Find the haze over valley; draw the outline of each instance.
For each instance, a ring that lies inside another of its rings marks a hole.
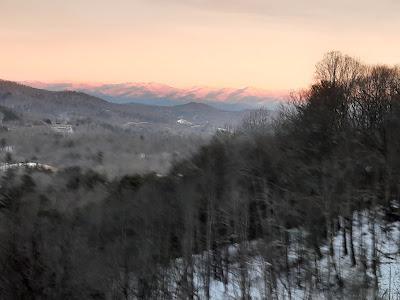
[[[56,168],[80,165],[82,167],[93,167],[97,170],[114,176],[132,172],[152,172],[165,173],[173,160],[185,157],[191,153],[199,146],[211,138],[213,134],[234,129],[250,111],[224,111],[203,103],[192,102],[169,106],[156,106],[133,103],[115,103],[77,91],[51,91],[34,88],[14,82],[0,80],[0,112],[4,134],[4,138],[12,149],[13,159],[18,162],[29,161],[49,164]],[[101,163],[98,162],[97,156],[101,156]],[[71,145],[65,149],[66,144]]]

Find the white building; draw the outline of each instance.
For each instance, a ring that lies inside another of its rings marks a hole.
[[[55,125],[51,125],[51,127],[55,132],[63,134],[73,134],[73,129],[72,125],[56,124]]]

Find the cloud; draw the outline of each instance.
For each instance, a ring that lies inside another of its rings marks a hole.
[[[189,6],[193,8],[209,10],[210,11],[231,13],[254,14],[272,17],[314,17],[351,18],[366,18],[375,17],[398,18],[398,11],[400,8],[400,1],[392,0],[383,0],[379,1],[373,0],[337,0],[333,1],[319,0],[304,0],[300,1],[296,0],[220,0],[168,0],[168,3],[173,3],[184,6]],[[162,5],[166,4],[166,0],[152,0]]]

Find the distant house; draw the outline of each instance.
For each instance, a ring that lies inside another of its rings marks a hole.
[[[57,172],[57,168],[54,167],[49,165],[37,163],[35,162],[21,162],[19,163],[0,163],[0,171],[6,171],[10,169],[24,169],[22,168],[29,169],[35,169],[41,171],[53,172]]]
[[[177,122],[178,124],[183,125],[189,126],[193,125],[192,123],[184,119],[178,119]]]
[[[51,127],[55,132],[63,134],[73,134],[74,132],[72,125],[64,124],[54,124],[56,125],[51,125]]]

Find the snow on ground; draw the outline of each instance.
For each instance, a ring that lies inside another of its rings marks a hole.
[[[353,228],[355,254],[357,259],[363,251],[367,259],[368,270],[367,275],[370,281],[373,277],[370,267],[372,263],[372,253],[373,229],[376,233],[376,243],[378,251],[379,266],[378,273],[379,291],[378,296],[382,299],[400,299],[400,257],[399,253],[400,239],[400,221],[385,225],[382,212],[377,214],[378,220],[373,227],[369,221],[370,216],[366,210],[358,214],[355,212]],[[337,234],[333,241],[338,272],[342,278],[345,285],[342,296],[345,299],[353,299],[352,295],[345,293],[347,288],[354,284],[360,284],[363,279],[360,263],[356,267],[352,267],[349,255],[345,256],[343,252],[343,235]],[[262,257],[258,256],[252,258],[248,258],[246,262],[248,271],[251,299],[266,299],[266,290],[265,284],[268,280],[264,275],[269,264]],[[240,299],[239,265],[235,264],[230,267],[229,282],[226,286],[219,280],[211,280],[211,299]],[[279,299],[309,299],[310,294],[306,283],[301,289],[292,282],[288,283],[285,276],[281,275],[277,280],[277,290],[275,296]],[[335,279],[333,269],[328,275],[328,264],[329,250],[326,244],[320,249],[324,256],[317,264],[322,281],[334,283]],[[295,242],[289,252],[289,261],[295,262],[298,258],[298,245]],[[327,299],[329,295],[322,291],[311,293],[312,299]],[[295,239],[296,235],[307,234],[300,230],[296,230],[290,233]],[[372,299],[372,290],[365,291],[365,299]],[[200,300],[204,297],[199,288]],[[201,279],[197,278],[197,284],[201,285]],[[289,296],[288,289],[289,283],[291,287]],[[349,236],[347,236],[347,245],[349,245]],[[333,299],[336,299],[335,292],[333,292]],[[235,251],[231,250],[231,254],[235,254]],[[235,250],[235,245],[230,247]]]
[[[372,265],[373,231],[376,233],[376,240],[377,254],[379,263],[378,270],[379,296],[384,299],[389,298],[389,293],[392,300],[395,295],[400,297],[400,257],[399,252],[400,230],[400,222],[396,222],[387,224],[382,220],[383,216],[380,210],[377,210],[377,220],[374,225],[368,220],[371,218],[370,213],[364,211],[359,214],[355,213],[353,226],[354,234],[354,241],[355,255],[357,260],[362,252],[365,255],[368,268],[367,273],[368,277],[372,280],[373,276],[370,266]],[[338,270],[345,283],[352,281],[357,281],[357,277],[361,277],[360,267],[351,267],[350,255],[345,256],[342,245],[343,243],[343,237],[339,234],[334,239],[335,258],[337,263]],[[326,257],[320,261],[321,269],[327,269],[328,263]],[[324,246],[321,251],[328,257],[328,246]],[[349,245],[349,236],[347,236],[347,245]]]
[[[357,265],[352,268],[350,255],[344,255],[343,248],[343,237],[340,231],[333,240],[337,273],[343,281],[345,287],[339,287],[329,252],[328,244],[320,246],[323,259],[317,259],[313,252],[305,248],[302,242],[307,233],[304,229],[293,229],[289,231],[291,247],[288,251],[289,265],[292,265],[291,275],[283,274],[277,275],[275,287],[272,292],[272,299],[288,299],[299,300],[322,299],[400,299],[400,222],[388,223],[383,220],[384,216],[381,210],[376,210],[376,223],[373,225],[371,212],[365,211],[354,213],[353,222],[353,235],[355,255],[357,260]],[[224,284],[223,279],[215,279],[212,274],[209,282],[211,299],[224,300],[241,299],[241,290],[244,281],[252,300],[271,299],[269,287],[271,279],[268,271],[276,261],[269,262],[262,256],[253,254],[262,253],[260,249],[266,245],[259,241],[252,241],[242,245],[231,245],[221,251],[229,254],[230,263],[227,279]],[[179,292],[184,284],[182,280],[188,274],[193,274],[193,289],[196,299],[206,299],[206,289],[208,278],[205,274],[209,274],[205,268],[207,259],[212,259],[210,254],[206,252],[192,256],[193,266],[193,272],[184,268],[183,259],[177,259],[168,271],[168,289],[174,299],[182,298]],[[379,292],[376,298],[374,297],[372,288],[365,289],[363,284],[366,279],[372,287],[373,277],[371,269],[372,262],[373,234],[375,230],[377,254],[379,262],[378,275]],[[298,263],[300,254],[308,256],[304,258],[312,269],[313,279],[309,281],[305,280],[306,276],[304,266]],[[246,268],[241,268],[239,262],[239,254],[242,249],[246,249],[250,255],[242,256],[242,265]],[[315,288],[317,281],[314,274],[318,275],[319,289]],[[365,265],[361,261],[360,257],[365,257]],[[347,245],[350,245],[349,235],[347,235]],[[300,284],[296,284],[296,279],[300,279]],[[364,273],[363,265],[368,266]],[[243,273],[245,278],[243,282]]]
[[[19,163],[4,163],[0,164],[0,171],[6,171],[10,169],[17,169],[22,168],[31,169],[35,169],[47,171],[55,172],[58,170],[54,167],[49,165],[37,163],[35,162],[21,162]]]

